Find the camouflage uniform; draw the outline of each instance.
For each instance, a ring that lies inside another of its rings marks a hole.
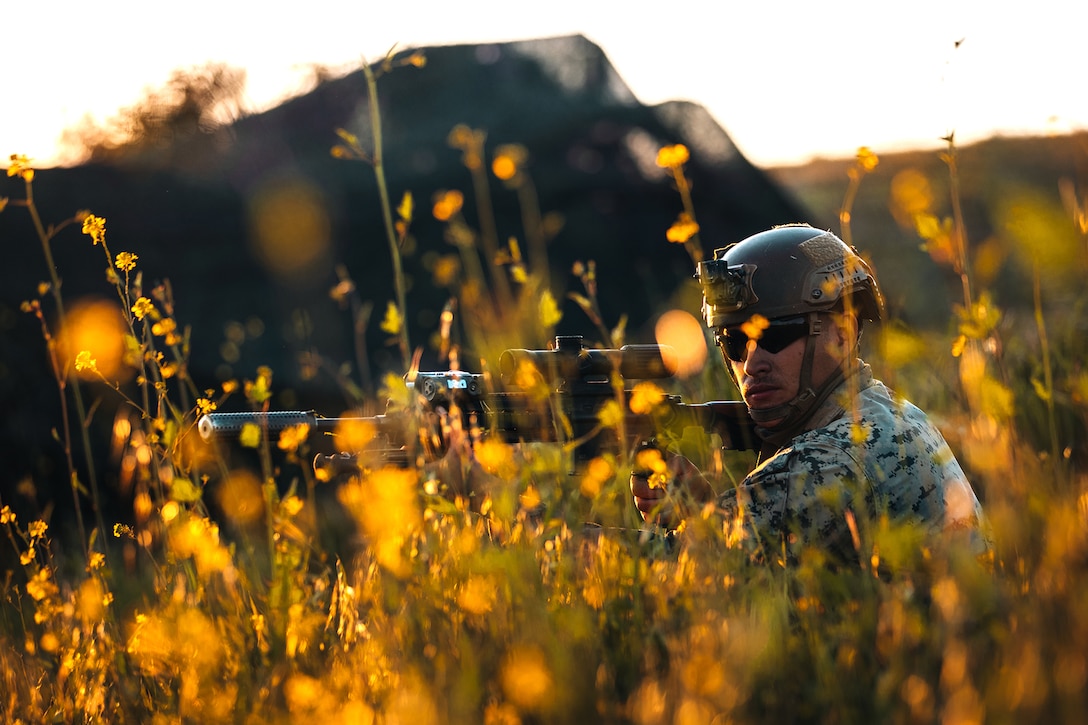
[[[724,492],[718,500],[727,516],[744,523],[748,540],[770,558],[785,549],[793,559],[800,546],[821,545],[838,558],[857,559],[847,510],[851,512],[861,533],[870,517],[886,514],[894,521],[919,523],[931,535],[950,529],[966,529],[978,552],[987,547],[978,528],[982,520],[981,506],[960,466],[940,432],[916,406],[894,396],[882,382],[873,379],[869,366],[861,362],[857,371],[817,408],[804,426],[803,431],[760,463],[737,488]],[[851,407],[849,385],[858,387],[857,404]]]

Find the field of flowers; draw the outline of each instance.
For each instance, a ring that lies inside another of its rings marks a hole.
[[[869,342],[868,358],[887,382],[932,412],[972,476],[992,528],[994,550],[982,560],[882,520],[858,522],[857,567],[832,568],[814,551],[795,566],[750,561],[732,524],[708,509],[692,513],[676,543],[642,530],[630,500],[628,452],[608,451],[570,473],[570,445],[515,446],[456,430],[438,430],[461,441],[440,464],[392,466],[367,451],[375,429],[363,422],[336,430],[338,449],[358,453],[355,470],[329,478],[310,468],[312,432],[300,425],[273,437],[254,425],[226,446],[201,440],[196,421],[230,401],[266,411],[276,384],[271,369],[210,389],[189,377],[187,340],[168,288],[144,289],[138,252],[111,249],[106,220],[86,210],[61,223],[38,219],[30,160],[13,156],[7,174],[25,181],[25,197],[0,200],[0,212],[31,214],[51,276],[23,310],[39,319],[65,415],[56,435],[68,454],[75,511],[100,511],[93,463],[84,425],[98,397],[122,401],[115,428],[123,476],[133,490],[133,513],[124,523],[80,516],[62,538],[43,517],[23,520],[8,501],[0,502],[0,527],[20,566],[4,574],[0,607],[0,718],[11,723],[66,722],[628,723],[791,722],[981,723],[1080,722],[1088,713],[1088,492],[1083,441],[1068,440],[1059,419],[1088,420],[1088,379],[1074,315],[1051,316],[1046,298],[1055,288],[1044,259],[1034,267],[1034,317],[1009,322],[980,281],[956,198],[956,148],[944,153],[953,195],[947,219],[926,202],[898,209],[962,283],[963,301],[948,312],[947,333],[916,332],[893,320]],[[467,195],[451,190],[428,210],[446,223],[459,255],[446,272],[459,278],[457,306],[431,340],[458,367],[452,324],[480,351],[542,346],[560,323],[557,304],[527,260],[540,259],[540,249],[477,249],[486,235],[468,227],[459,213]],[[102,324],[69,319],[51,247],[55,237],[79,234],[102,250],[115,298]],[[479,190],[491,173],[520,193],[532,190],[524,148],[487,149],[483,133],[459,127],[449,141],[464,151],[467,185]],[[372,140],[342,134],[334,155],[373,164],[386,214],[391,274],[399,279],[399,248],[415,214],[410,194],[393,203],[382,179],[380,118]],[[688,150],[671,145],[658,155],[678,189],[678,219],[661,242],[683,244],[695,260],[704,255],[683,172]],[[1084,192],[1056,228],[1030,229],[1040,240],[1072,238],[1075,264],[1088,262]],[[851,204],[879,159],[863,149],[844,182],[839,232],[850,241]],[[603,345],[622,345],[623,330],[596,315],[593,264],[574,270],[584,287],[576,302],[599,326]],[[411,372],[413,347],[403,323],[405,295],[401,288],[381,322]],[[690,400],[716,399],[715,355],[677,385]],[[503,482],[469,498],[458,485],[472,464]],[[721,481],[743,477],[749,458],[707,454]],[[410,410],[417,406],[399,373],[386,378],[384,395]],[[254,466],[234,466],[226,447],[249,450]],[[1005,216],[1021,228],[1039,219],[1013,209]],[[530,227],[523,242],[540,245],[549,231]],[[624,416],[608,408],[599,426],[620,426]]]

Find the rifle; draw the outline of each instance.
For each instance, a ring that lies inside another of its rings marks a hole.
[[[675,350],[660,345],[627,345],[619,349],[586,349],[580,336],[558,336],[553,348],[544,350],[508,349],[498,359],[499,385],[494,387],[492,375],[457,371],[418,372],[408,385],[420,403],[413,409],[388,408],[383,416],[326,418],[312,411],[216,412],[202,416],[197,427],[204,440],[237,436],[246,424],[256,425],[267,434],[304,424],[315,432],[335,435],[349,426],[367,426],[373,435],[370,449],[384,464],[404,466],[419,460],[433,460],[445,453],[445,442],[435,423],[436,413],[458,413],[463,426],[508,443],[551,442],[564,444],[572,451],[574,469],[607,451],[623,456],[639,446],[654,445],[660,436],[682,436],[684,428],[694,426],[719,435],[724,449],[759,450],[754,424],[743,401],[718,401],[688,404],[675,394],[665,394],[651,405],[648,412],[633,413],[630,404],[637,391],[626,387],[626,382],[667,379],[675,374]],[[358,467],[354,453],[316,457],[314,469],[338,472]],[[613,401],[620,414],[610,416],[611,424],[604,424],[602,414]]]

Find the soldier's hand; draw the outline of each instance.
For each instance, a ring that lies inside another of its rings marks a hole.
[[[635,505],[644,520],[674,529],[685,516],[714,498],[714,492],[708,481],[694,464],[684,456],[664,454],[656,449],[645,449],[637,455],[631,477],[630,484]]]
[[[441,431],[441,438],[445,446],[445,452],[440,458],[427,464],[424,468],[425,475],[435,477],[442,485],[441,491],[449,499],[461,497],[469,501],[470,506],[475,509],[486,496],[497,491],[501,481],[486,471],[477,460],[474,453],[471,431],[463,429],[460,415],[452,415],[444,407],[437,407],[433,413],[436,427]]]

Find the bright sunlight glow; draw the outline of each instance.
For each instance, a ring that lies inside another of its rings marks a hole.
[[[342,73],[383,56],[390,48],[501,41],[581,34],[601,46],[623,79],[644,104],[687,99],[705,106],[752,162],[764,166],[800,163],[814,156],[848,156],[864,144],[879,154],[905,148],[936,148],[950,131],[961,144],[998,134],[1065,132],[1088,128],[1088,97],[1076,87],[1088,4],[1038,0],[1029,7],[972,0],[923,0],[894,8],[861,0],[729,4],[704,0],[677,0],[668,4],[556,1],[537,12],[512,12],[508,1],[474,0],[456,4],[423,0],[408,5],[395,3],[349,3],[315,0],[287,11],[249,3],[196,0],[183,6],[120,0],[101,0],[90,8],[73,0],[46,2],[10,2],[5,9],[5,52],[9,61],[0,126],[0,159],[17,153],[29,155],[39,168],[60,162],[58,143],[62,131],[89,116],[102,122],[164,84],[173,70],[219,61],[247,71],[246,102],[250,111],[265,109],[306,88],[317,65]]]

